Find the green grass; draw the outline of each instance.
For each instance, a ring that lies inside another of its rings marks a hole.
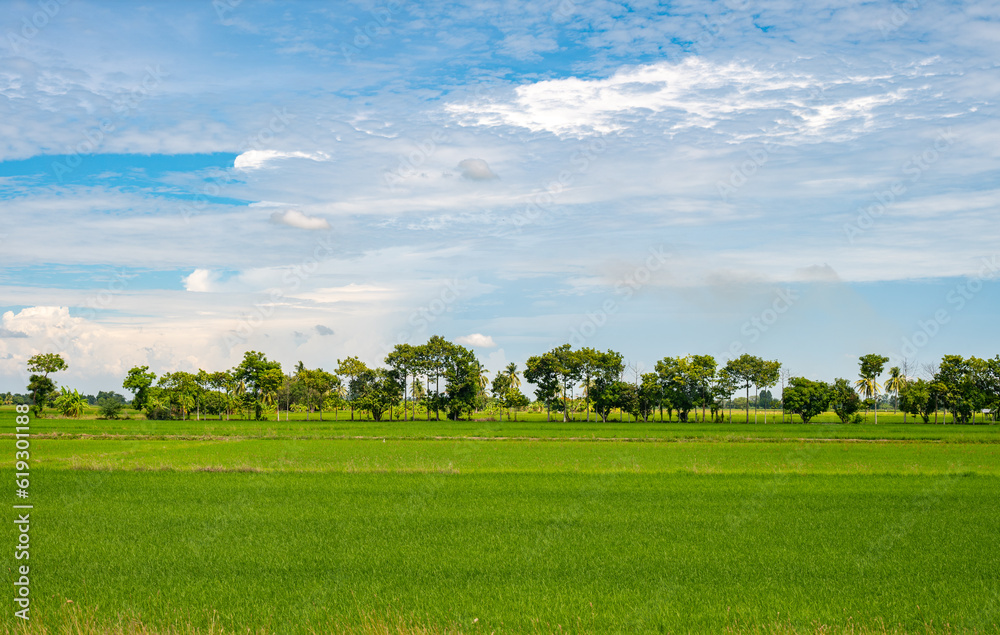
[[[1000,449],[995,426],[831,426],[711,424],[631,424],[599,428],[631,438],[658,437],[642,442],[586,440],[585,424],[526,423],[511,435],[495,422],[416,422],[408,433],[379,438],[377,423],[307,435],[291,428],[262,434],[256,423],[231,422],[226,435],[200,436],[194,422],[168,422],[189,426],[185,440],[154,429],[142,437],[100,437],[103,426],[141,423],[51,419],[32,423],[32,430],[66,423],[80,426],[67,437],[33,439],[31,559],[34,632],[99,632],[133,624],[116,632],[425,632],[515,633],[530,632],[1000,632],[1000,504]],[[13,440],[7,435],[0,458],[0,480],[13,492]],[[854,430],[854,440],[803,440],[802,429]],[[0,536],[10,582],[15,528],[6,522]],[[14,632],[10,609],[0,619],[0,631]],[[11,430],[12,416],[0,410],[3,431]],[[87,629],[72,625],[83,613],[90,620]],[[651,434],[626,434],[628,425]],[[899,428],[898,436],[875,436]]]
[[[490,420],[456,421],[326,421],[294,419],[290,421],[220,421],[216,419],[177,421],[149,421],[137,414],[134,419],[113,421],[98,420],[91,418],[71,419],[56,417],[33,420],[32,429],[35,434],[84,435],[111,435],[121,437],[198,437],[215,436],[257,438],[347,438],[364,437],[387,438],[445,438],[454,437],[604,439],[707,439],[738,440],[742,439],[779,440],[799,438],[876,440],[881,439],[1000,443],[1000,425],[943,425],[881,422],[877,424],[802,423],[752,423],[606,422],[578,420],[545,422],[544,415],[534,415],[530,421],[494,421]],[[14,419],[12,407],[0,407],[0,424]]]

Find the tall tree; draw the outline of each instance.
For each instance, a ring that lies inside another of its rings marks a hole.
[[[547,415],[547,421],[551,421],[551,405],[556,401],[560,385],[559,374],[555,359],[550,355],[528,357],[524,374],[525,379],[536,386],[535,391],[536,399],[545,404]]]
[[[411,376],[415,385],[420,367],[419,352],[415,346],[406,343],[396,344],[393,350],[385,357],[385,363],[402,377],[403,399],[403,420],[407,420],[406,406],[408,399],[407,382]]]
[[[149,366],[138,366],[130,369],[123,383],[123,387],[133,393],[132,407],[138,410],[144,410],[149,389],[157,379],[156,374],[149,372]]]
[[[906,377],[897,365],[889,369],[889,376],[884,385],[885,392],[893,394],[893,401],[894,415],[898,408],[898,401],[899,393],[906,381]]]
[[[877,425],[877,416],[878,396],[881,391],[881,386],[877,380],[882,373],[885,365],[889,360],[889,358],[878,354],[867,354],[859,358],[860,378],[855,384],[856,388],[865,398],[874,400],[875,416],[875,422]]]
[[[761,358],[744,353],[739,358],[733,359],[728,361],[723,369],[729,380],[738,388],[742,388],[746,390],[746,423],[749,423],[749,388],[754,385],[757,375],[757,370],[763,362]]]
[[[336,373],[341,378],[344,385],[348,387],[347,399],[350,405],[351,415],[351,420],[354,421],[354,400],[355,396],[353,392],[354,380],[360,375],[370,369],[355,356],[342,360],[338,359],[338,365]]]
[[[562,395],[563,422],[569,421],[569,401],[574,387],[581,377],[582,356],[572,350],[570,344],[564,344],[553,349],[546,354],[553,358],[553,366]]]
[[[69,368],[61,355],[54,353],[43,353],[32,356],[27,363],[28,370],[31,374],[27,388],[31,392],[36,416],[41,416],[45,405],[48,400],[56,391],[56,386],[54,382],[48,375]]]
[[[758,358],[754,365],[753,376],[753,380],[755,387],[755,392],[761,389],[767,389],[777,384],[779,382],[781,363],[775,360],[764,360]],[[757,403],[755,398],[755,424],[757,421]],[[765,407],[765,425],[767,422],[767,410]]]
[[[242,397],[245,406],[254,410],[256,420],[261,420],[263,416],[264,398],[266,392],[276,390],[276,385],[280,387],[281,366],[279,362],[268,360],[264,354],[256,351],[247,351],[242,361],[232,372],[238,388],[242,386]],[[278,373],[268,373],[273,370]]]

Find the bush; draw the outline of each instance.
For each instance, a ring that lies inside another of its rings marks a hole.
[[[118,419],[121,415],[125,405],[123,401],[113,397],[102,397],[97,401],[99,417],[105,419]]]

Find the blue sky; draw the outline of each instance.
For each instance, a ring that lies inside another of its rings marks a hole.
[[[7,3],[0,26],[0,390],[23,391],[26,359],[36,352],[61,352],[70,364],[59,383],[89,391],[118,388],[129,367],[145,364],[158,371],[229,368],[252,348],[284,363],[330,368],[348,354],[377,365],[395,342],[421,343],[435,333],[469,344],[493,371],[565,342],[617,350],[647,369],[667,355],[751,353],[782,361],[791,374],[821,379],[856,376],[858,355],[877,351],[919,370],[946,353],[992,357],[1000,351],[1000,291],[998,2],[814,2],[674,2],[269,2],[101,3],[57,0]]]

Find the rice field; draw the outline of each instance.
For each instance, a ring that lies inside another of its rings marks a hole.
[[[308,435],[285,429],[262,433],[256,424],[230,422],[232,434],[199,434],[194,425],[177,435],[138,429],[103,437],[102,426],[141,426],[144,422],[62,421],[53,419],[32,424],[45,437],[32,439],[31,621],[27,632],[509,633],[606,632],[1000,632],[1000,449],[995,426],[905,426],[910,432],[878,435],[867,426],[835,426],[854,435],[805,435],[788,431],[821,426],[761,425],[741,434],[703,424],[633,424],[639,431],[610,426],[589,437],[573,426],[528,422],[514,434],[504,424],[473,422],[446,435],[430,434],[456,423],[416,422],[413,434],[362,434],[363,426]],[[13,438],[6,434],[0,464],[13,500]],[[4,523],[8,580],[14,581],[16,526]],[[8,633],[24,627],[9,608],[0,625]],[[14,422],[0,410],[5,432]]]

